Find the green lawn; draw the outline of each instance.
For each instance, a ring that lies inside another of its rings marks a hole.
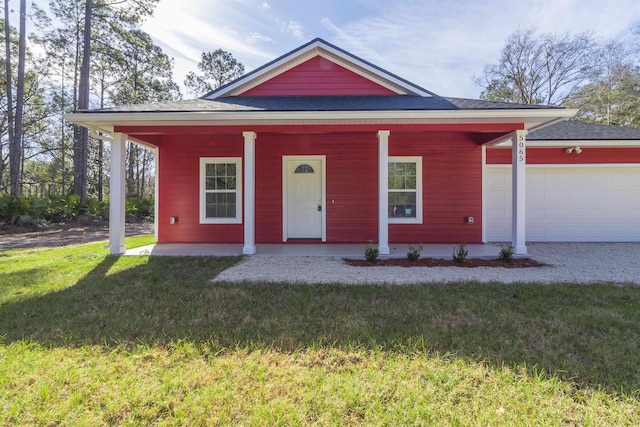
[[[110,257],[100,243],[49,249],[0,251],[0,425],[523,425],[640,425],[640,286],[562,284],[550,285],[455,284],[408,286],[293,285],[287,284],[213,284],[209,280],[241,258],[191,258]],[[126,240],[129,247],[150,243],[150,236]]]

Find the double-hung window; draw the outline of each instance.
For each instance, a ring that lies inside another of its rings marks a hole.
[[[200,158],[200,223],[242,223],[242,158]]]
[[[389,157],[388,170],[388,213],[389,223],[422,223],[422,157],[417,156],[405,157]]]

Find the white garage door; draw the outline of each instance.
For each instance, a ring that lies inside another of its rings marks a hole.
[[[527,167],[526,184],[526,240],[532,242],[591,242],[606,241],[617,242],[640,241],[640,167],[545,167]],[[487,166],[486,219],[487,240],[491,242],[511,241],[511,167]]]

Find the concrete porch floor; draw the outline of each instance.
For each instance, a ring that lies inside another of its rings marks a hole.
[[[319,257],[364,258],[365,244],[257,244],[256,249],[256,254],[251,256],[308,257]],[[129,256],[142,255],[165,256],[237,256],[242,255],[242,245],[230,244],[154,244],[127,250],[125,255]],[[501,246],[493,244],[470,244],[466,247],[469,258],[496,258],[500,252]],[[425,244],[421,253],[422,258],[450,258],[457,244]],[[384,255],[379,258],[403,258],[407,256],[409,245],[405,244],[390,245],[390,255]]]

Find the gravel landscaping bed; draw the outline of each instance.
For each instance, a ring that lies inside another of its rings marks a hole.
[[[221,273],[213,281],[229,281],[323,283],[374,284],[411,284],[435,282],[469,281],[514,283],[515,282],[539,282],[543,283],[562,282],[591,283],[599,282],[614,283],[633,283],[640,284],[640,243],[533,243],[528,246],[529,257],[549,265],[545,267],[508,269],[500,267],[483,267],[471,268],[449,267],[351,267],[339,258],[303,257],[268,257],[259,255],[248,257],[241,263]]]

